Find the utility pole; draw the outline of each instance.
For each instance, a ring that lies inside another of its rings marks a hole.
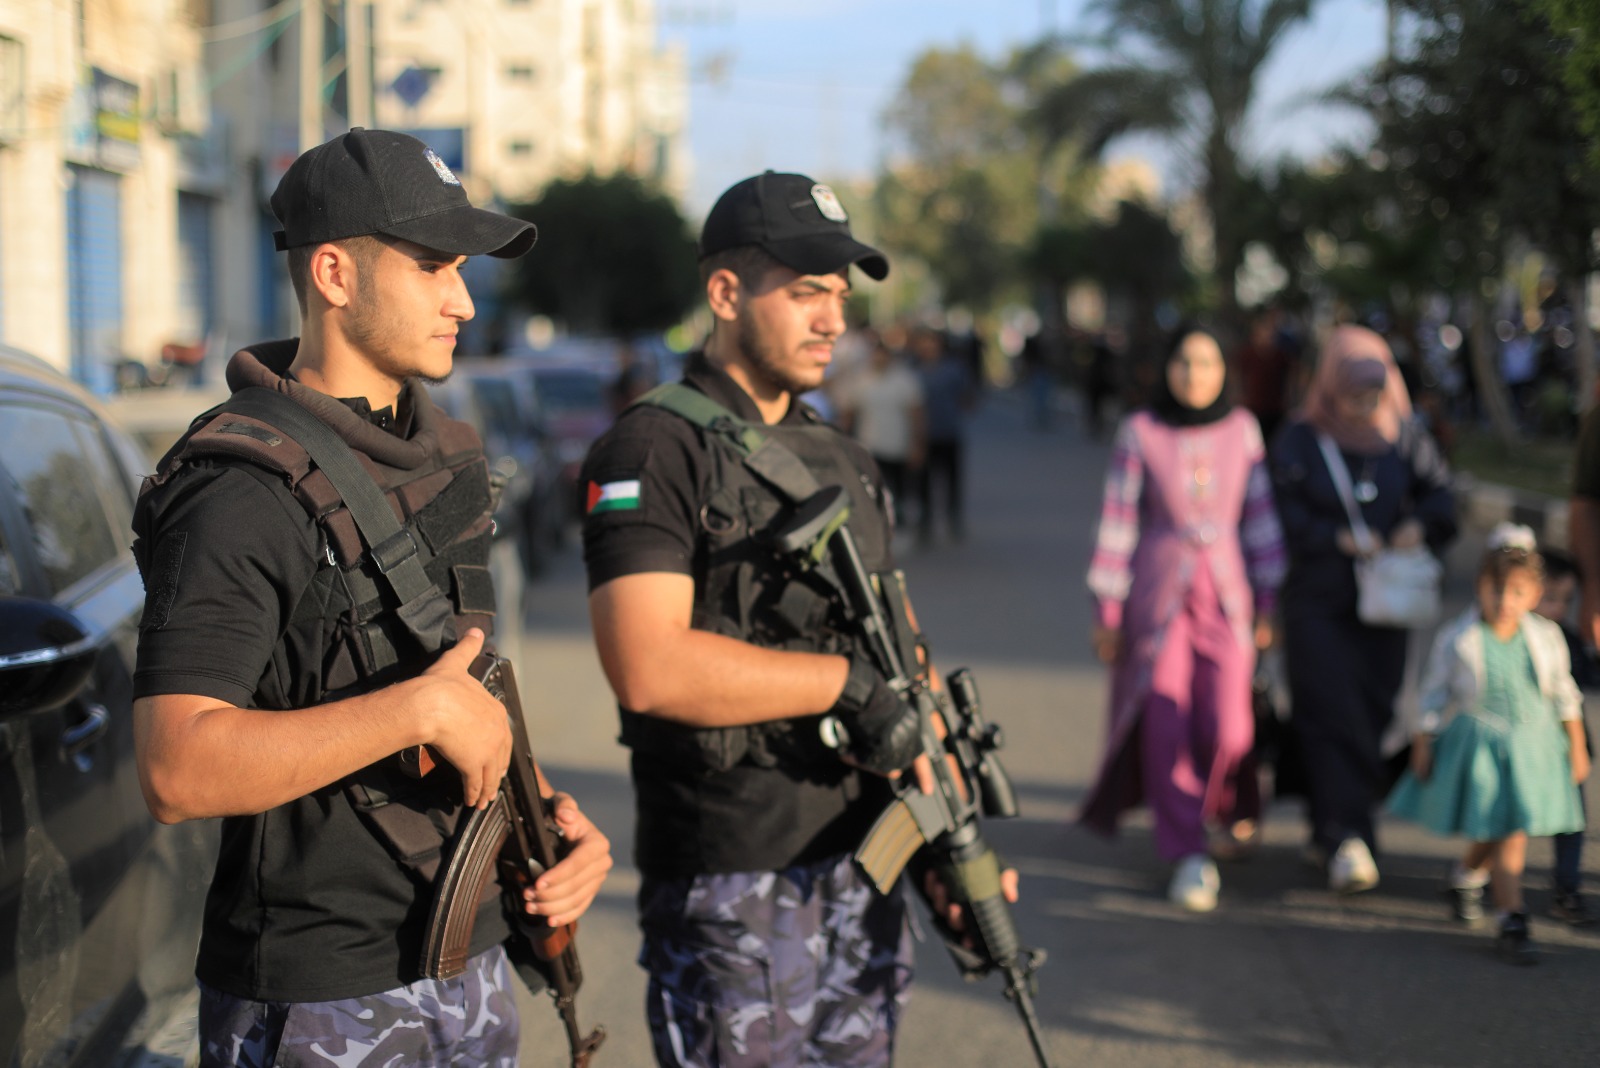
[[[370,19],[371,9],[369,0],[344,0],[346,65],[348,125],[370,128],[373,124],[373,103],[370,36]]]
[[[324,38],[324,17],[323,0],[302,0],[299,46],[299,151],[302,153],[322,143],[324,131],[322,104]]]

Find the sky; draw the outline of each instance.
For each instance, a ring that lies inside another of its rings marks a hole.
[[[766,168],[858,178],[875,173],[884,150],[880,119],[917,54],[931,47],[953,47],[967,41],[988,58],[1001,58],[1014,46],[1037,40],[1049,25],[1065,35],[1086,31],[1083,0],[699,0],[657,0],[662,39],[685,44],[691,77],[689,124],[693,172],[688,209],[698,218],[731,183]],[[1341,140],[1360,140],[1365,126],[1352,112],[1307,105],[1306,100],[1374,62],[1385,47],[1383,0],[1319,0],[1313,18],[1289,33],[1262,73],[1252,117],[1249,151],[1266,158],[1289,154],[1312,157]],[[1155,138],[1131,137],[1111,145],[1110,158],[1140,157],[1156,166],[1171,193],[1188,179],[1170,151]]]

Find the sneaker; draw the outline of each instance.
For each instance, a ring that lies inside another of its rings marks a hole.
[[[1253,856],[1260,841],[1260,826],[1257,821],[1247,819],[1237,821],[1225,827],[1213,828],[1209,836],[1208,848],[1211,856],[1218,861],[1243,861]]]
[[[1456,921],[1472,926],[1481,923],[1485,915],[1482,903],[1483,897],[1483,887],[1470,887],[1450,886],[1444,892],[1450,899],[1452,916]]]
[[[1377,867],[1365,842],[1358,838],[1349,838],[1341,843],[1328,865],[1328,879],[1330,889],[1337,893],[1349,895],[1370,890],[1378,886],[1379,876]]]
[[[1168,892],[1169,900],[1187,910],[1194,912],[1209,912],[1216,908],[1220,886],[1220,877],[1213,861],[1208,857],[1201,855],[1191,855],[1181,859],[1176,867]]]
[[[1537,960],[1531,941],[1528,917],[1526,912],[1508,914],[1501,922],[1496,941],[1496,953],[1508,963],[1524,966],[1535,964]]]
[[[1558,891],[1553,898],[1548,911],[1552,917],[1562,921],[1573,927],[1589,927],[1596,924],[1597,919],[1589,910],[1584,899],[1579,893]]]

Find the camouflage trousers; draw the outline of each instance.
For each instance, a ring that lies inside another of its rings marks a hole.
[[[438,1068],[444,1066],[516,1068],[520,1027],[506,952],[498,946],[470,959],[463,974],[451,980],[422,980],[390,991],[356,998],[322,1002],[262,1002],[235,997],[200,983],[200,1068]]]
[[[909,997],[913,948],[905,902],[898,887],[886,897],[869,884],[848,855],[779,872],[719,874],[676,880],[644,879],[639,896],[643,943],[638,962],[648,971],[647,1013],[656,1059],[663,1068],[876,1068],[890,1064],[896,1024]]]

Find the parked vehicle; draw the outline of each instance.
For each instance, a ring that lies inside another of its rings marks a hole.
[[[451,379],[431,391],[448,413],[473,425],[480,432],[491,467],[505,483],[496,519],[504,535],[516,537],[525,572],[532,576],[542,570],[549,550],[560,544],[570,514],[569,497],[562,489],[558,458],[535,383],[502,359],[457,358]]]
[[[578,481],[582,465],[593,442],[609,428],[615,417],[610,391],[613,376],[601,367],[588,364],[554,363],[537,359],[526,359],[517,362],[536,384],[547,416],[549,433],[559,462],[562,496],[581,516],[585,504]]]
[[[158,825],[145,806],[135,767],[131,679],[144,590],[131,553],[131,512],[139,476],[151,466],[130,440],[110,424],[92,397],[39,360],[0,346],[0,1045],[0,1047],[0,1062],[10,1065],[93,1066],[150,1063],[178,1064],[194,1054],[194,963],[204,899],[217,848],[213,824]]]

